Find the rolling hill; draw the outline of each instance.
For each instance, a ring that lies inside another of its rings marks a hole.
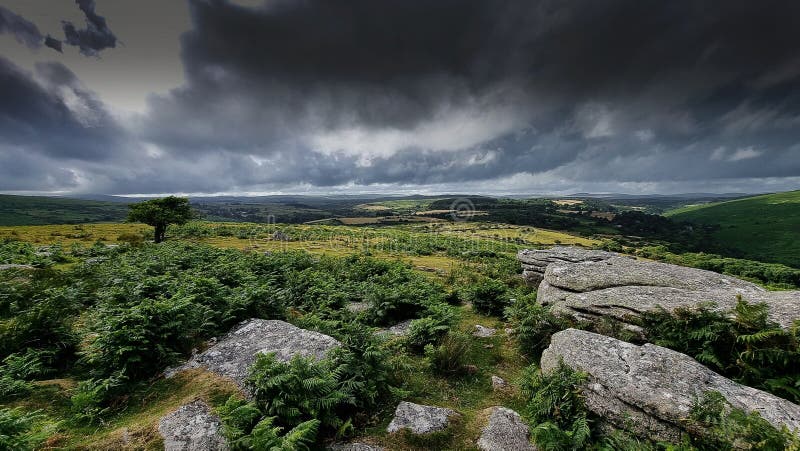
[[[664,214],[675,220],[692,222],[702,224],[716,224],[721,227],[712,234],[718,244],[736,251],[743,257],[759,260],[782,263],[800,268],[800,190],[794,191],[763,195],[722,202],[691,206],[670,211]]]
[[[121,221],[126,217],[128,209],[126,203],[99,201],[59,197],[0,195],[0,226],[58,224],[68,224]]]

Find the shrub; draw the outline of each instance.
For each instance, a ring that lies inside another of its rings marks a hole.
[[[283,435],[284,428],[274,425],[275,417],[264,417],[256,404],[232,397],[218,410],[224,425],[230,448],[235,451],[257,449],[257,450],[300,451],[309,449],[308,445],[315,441],[319,424],[319,420],[310,420],[299,424]]]
[[[573,326],[575,322],[568,318],[553,315],[548,307],[543,306],[535,301],[535,296],[524,296],[517,299],[505,312],[510,321],[522,352],[532,356],[538,356],[550,345],[550,337],[556,332]]]
[[[457,320],[457,311],[448,305],[441,304],[437,304],[428,309],[429,316],[418,319],[411,322],[408,333],[406,337],[406,342],[410,348],[419,351],[429,344],[436,344],[450,331],[451,327]]]
[[[522,389],[527,401],[525,412],[532,425],[536,425],[531,432],[534,440],[542,449],[583,449],[589,445],[592,434],[588,417],[588,413],[580,387],[587,380],[587,375],[573,370],[562,363],[552,374],[545,375],[533,364],[525,370]]]
[[[48,437],[51,432],[46,428],[37,427],[37,423],[41,421],[43,417],[38,411],[32,412],[25,412],[20,409],[0,408],[0,449],[15,450],[23,451],[37,449],[42,442]]]
[[[112,400],[123,391],[126,378],[121,375],[116,375],[102,379],[91,379],[80,382],[70,400],[71,404],[71,409],[76,420],[80,422],[95,423],[112,410],[110,405]]]
[[[462,332],[455,332],[451,331],[445,336],[440,345],[436,346],[429,344],[425,346],[425,356],[432,370],[437,373],[445,375],[452,375],[463,371],[466,362],[466,358],[471,346],[471,340],[470,336]]]
[[[710,391],[705,393],[702,398],[697,400],[694,404],[688,421],[693,426],[702,430],[703,432],[690,438],[691,444],[702,449],[715,450],[725,450],[744,449],[767,450],[797,449],[800,444],[800,437],[788,431],[785,427],[781,430],[776,429],[756,412],[747,413],[740,409],[733,408],[719,392]]]
[[[350,419],[339,418],[336,410],[346,405],[355,405],[356,401],[351,391],[340,385],[341,371],[334,366],[330,360],[315,361],[313,357],[295,357],[288,363],[280,362],[273,354],[259,355],[251,369],[249,381],[257,406],[265,417],[275,417],[279,425],[292,428],[312,419],[319,420],[321,428],[342,433],[350,428]]]
[[[509,304],[508,295],[507,297],[508,288],[503,282],[493,279],[485,279],[469,287],[466,292],[466,297],[472,304],[474,309],[479,312],[490,315],[500,315]]]
[[[643,325],[649,339],[656,344],[667,347],[691,356],[718,372],[741,383],[765,390],[795,402],[800,401],[800,324],[787,331],[770,322],[767,317],[767,306],[763,304],[750,304],[740,299],[735,308],[733,318],[714,311],[708,306],[695,310],[679,309],[671,313],[662,310],[643,315]]]

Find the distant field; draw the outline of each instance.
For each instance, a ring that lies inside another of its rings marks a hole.
[[[68,224],[122,221],[125,217],[129,208],[123,203],[109,202],[53,197],[18,196],[6,195],[0,195],[0,226],[46,224]]]
[[[664,214],[676,220],[707,224],[717,224],[721,227],[714,235],[714,239],[724,246],[740,251],[743,257],[759,260],[782,263],[800,268],[800,190],[781,193],[764,195],[728,201],[686,207],[670,211]]]

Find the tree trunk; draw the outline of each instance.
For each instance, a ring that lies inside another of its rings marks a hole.
[[[155,243],[159,243],[163,241],[165,236],[166,228],[166,224],[157,224],[156,226],[155,224],[154,237],[154,241]]]

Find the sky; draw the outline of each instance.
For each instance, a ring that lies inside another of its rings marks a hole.
[[[0,0],[0,191],[15,193],[196,194],[451,193],[500,194],[766,192],[800,189],[800,1],[615,0],[135,0]]]

